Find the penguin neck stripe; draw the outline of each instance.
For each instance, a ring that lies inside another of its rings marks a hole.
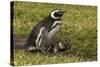
[[[56,21],[51,27],[49,31],[49,32],[56,27],[56,26],[61,25],[61,21]]]
[[[57,26],[56,25],[61,23],[61,21],[55,21],[53,25],[52,24],[51,29],[53,26]]]

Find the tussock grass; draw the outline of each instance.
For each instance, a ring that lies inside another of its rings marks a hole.
[[[62,26],[61,33],[60,31],[57,35],[58,40],[64,41],[65,38],[72,40],[70,42],[72,45],[72,49],[67,51],[64,51],[62,55],[62,53],[55,55],[41,54],[43,53],[37,52],[33,53],[29,53],[23,50],[14,50],[14,65],[27,65],[40,64],[44,64],[61,63],[78,62],[92,61],[96,61],[97,59],[97,31],[96,26],[97,20],[96,22],[97,17],[96,10],[97,10],[96,6],[91,6],[73,5],[55,4],[46,4],[36,3],[18,2],[14,2],[14,17],[13,21],[14,31],[13,33],[19,36],[28,36],[32,29],[34,25],[38,23],[37,22],[41,20],[49,14],[51,10],[56,9],[56,8],[59,9],[65,10],[66,12],[63,17],[62,20]]]

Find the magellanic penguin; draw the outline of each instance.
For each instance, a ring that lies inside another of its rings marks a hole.
[[[56,37],[55,36],[59,31],[62,23],[61,22],[61,18],[63,15],[65,11],[59,10],[60,9],[56,9],[52,10],[50,14],[48,16],[38,23],[37,23],[31,32],[27,41],[26,46],[27,51],[39,50],[43,52],[49,50],[50,46],[51,46],[50,41],[51,43],[52,38]]]

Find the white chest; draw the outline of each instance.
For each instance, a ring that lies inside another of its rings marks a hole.
[[[58,21],[54,22],[54,24],[50,27],[54,27],[48,34],[48,39],[52,39],[59,31],[61,27],[61,21]]]

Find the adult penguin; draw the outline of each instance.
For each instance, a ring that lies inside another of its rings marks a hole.
[[[50,50],[51,48],[51,44],[52,40],[59,31],[61,27],[61,23],[62,25],[61,20],[62,15],[63,17],[64,11],[57,9],[53,9],[55,10],[52,10],[50,14],[45,18],[38,23],[33,27],[33,29],[30,34],[28,39],[27,40],[26,44],[25,45],[25,49],[28,51],[41,50],[39,51],[45,52]],[[63,44],[59,43],[59,45],[57,46],[61,47],[61,50],[63,48]],[[54,48],[54,52],[57,52],[57,48],[56,51]]]

